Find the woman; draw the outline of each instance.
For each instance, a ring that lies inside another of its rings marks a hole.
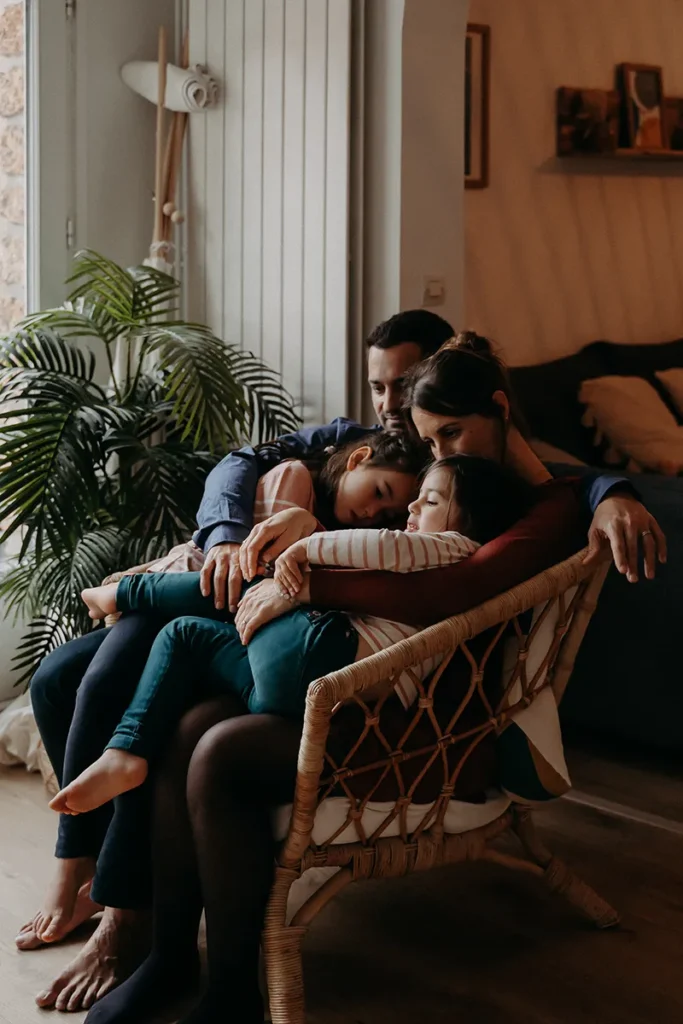
[[[95,1006],[88,1017],[89,1024],[143,1023],[164,1003],[194,990],[198,975],[196,936],[202,905],[206,913],[209,968],[209,989],[183,1024],[206,1024],[223,1016],[238,1023],[263,1020],[257,973],[259,941],[273,868],[274,845],[269,809],[292,799],[301,726],[263,714],[220,721],[196,741],[203,724],[194,716],[185,721],[159,775],[156,797],[154,835],[154,940],[151,955],[129,980]],[[439,456],[463,450],[508,462],[538,488],[538,501],[531,513],[506,535],[455,566],[401,576],[374,572],[335,573],[334,583],[340,591],[329,603],[413,623],[436,621],[495,594],[577,550],[577,499],[571,483],[552,481],[510,421],[510,393],[502,366],[479,342],[466,335],[455,346],[418,366],[409,385],[414,426]],[[267,580],[252,588],[242,601],[235,621],[246,643],[259,625],[289,610],[289,602],[279,594],[273,581]],[[251,576],[256,552],[254,544],[245,546],[245,571]],[[316,578],[331,575],[322,569],[307,578],[308,594],[316,592]],[[478,589],[471,584],[478,574],[483,577]],[[356,580],[356,586],[348,587],[346,576]],[[371,590],[365,602],[366,581]]]

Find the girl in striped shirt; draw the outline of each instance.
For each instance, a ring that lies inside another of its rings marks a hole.
[[[302,718],[309,683],[417,632],[414,627],[369,616],[351,617],[339,612],[321,612],[297,607],[296,597],[309,564],[406,572],[456,563],[508,528],[530,505],[530,489],[522,480],[492,461],[470,456],[452,456],[431,466],[424,476],[418,497],[410,505],[406,531],[361,529],[316,532],[291,546],[275,563],[275,580],[290,600],[293,610],[261,628],[245,648],[233,623],[219,620],[210,598],[201,598],[197,573],[147,574],[125,577],[119,584],[83,593],[95,616],[117,609],[196,612],[173,619],[158,635],[133,699],[102,757],[56,796],[50,806],[63,813],[85,813],[145,781],[150,759],[155,756],[189,705],[209,692],[237,692],[251,712]],[[418,681],[432,672],[440,660],[432,657],[415,670],[406,670],[393,685],[406,708],[416,698]],[[300,480],[300,463],[289,463]]]

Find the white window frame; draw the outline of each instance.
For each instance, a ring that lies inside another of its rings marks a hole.
[[[64,297],[64,281],[69,272],[71,252],[68,235],[74,202],[72,191],[75,120],[72,99],[75,89],[72,50],[74,43],[73,20],[74,4],[69,0],[26,0],[26,64],[27,226],[27,310],[34,310],[57,305]]]

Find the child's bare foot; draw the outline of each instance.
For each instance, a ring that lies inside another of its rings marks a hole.
[[[78,814],[87,812],[99,807],[125,792],[142,785],[148,773],[148,762],[143,758],[115,747],[104,751],[100,758],[55,796],[49,804],[50,808],[61,813],[70,814]]]
[[[89,616],[94,620],[103,620],[109,615],[116,613],[117,609],[116,602],[117,583],[113,583],[102,586],[84,589],[81,593],[81,597],[89,609]]]
[[[95,866],[93,858],[75,858],[66,860],[58,859],[56,875],[50,888],[43,908],[36,914],[32,920],[23,926],[14,940],[20,950],[27,951],[36,949],[46,943],[57,943],[104,908],[90,900],[90,889]],[[78,886],[79,877],[87,879]],[[75,897],[73,893],[73,886],[77,887]]]

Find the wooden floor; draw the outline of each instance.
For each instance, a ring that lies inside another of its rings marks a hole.
[[[623,928],[602,934],[587,927],[556,898],[545,894],[534,881],[485,864],[446,869],[402,880],[363,884],[345,891],[316,920],[306,942],[306,971],[311,1024],[681,1024],[683,1020],[683,835],[597,812],[589,807],[562,802],[540,814],[545,840],[623,913]],[[32,997],[72,955],[76,946],[19,954],[11,941],[17,928],[35,909],[48,876],[55,821],[47,808],[39,778],[18,770],[0,772],[0,1024],[22,1024],[50,1018],[33,1006]]]

